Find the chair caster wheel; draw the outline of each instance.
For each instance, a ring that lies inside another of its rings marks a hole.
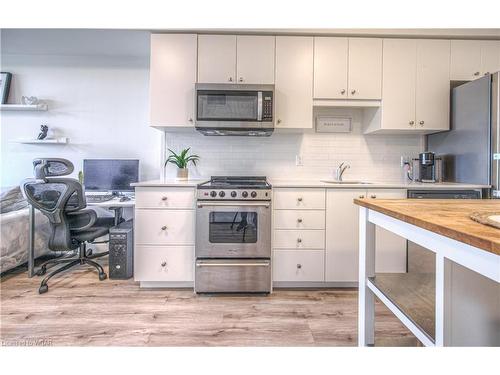
[[[86,256],[89,257],[93,254],[93,250],[92,249],[89,249],[88,251],[87,249]]]
[[[106,279],[107,279],[107,275],[106,273],[103,273],[99,274],[99,280],[102,281]]]
[[[43,276],[46,272],[46,268],[42,268],[40,269],[36,272],[37,277],[38,276]]]
[[[39,289],[39,294],[42,294],[47,292],[48,290],[48,285],[41,285]]]

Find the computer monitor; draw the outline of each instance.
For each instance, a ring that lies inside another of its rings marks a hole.
[[[130,185],[131,183],[138,182],[139,168],[139,160],[135,159],[84,159],[83,164],[83,178],[86,191],[101,191],[124,192],[135,190]]]

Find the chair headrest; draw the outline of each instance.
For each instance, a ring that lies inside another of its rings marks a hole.
[[[44,179],[47,177],[63,176],[71,174],[74,170],[74,167],[71,161],[61,158],[39,158],[33,160],[35,178],[40,179]]]

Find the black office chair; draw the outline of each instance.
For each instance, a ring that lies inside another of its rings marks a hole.
[[[109,233],[109,228],[115,225],[113,217],[98,218],[95,210],[87,209],[83,188],[79,181],[71,178],[58,178],[71,174],[74,169],[73,164],[65,159],[48,158],[33,160],[35,179],[28,179],[22,182],[21,189],[29,203],[45,215],[49,219],[51,230],[48,246],[52,251],[63,251],[76,253],[79,248],[78,256],[54,258],[44,262],[37,273],[40,277],[45,274],[49,264],[65,264],[51,273],[42,280],[39,290],[40,295],[48,291],[47,281],[54,276],[76,265],[87,265],[95,267],[99,273],[99,280],[105,280],[107,276],[102,266],[91,259],[107,255],[109,251],[93,255],[91,251],[87,251],[86,247],[87,243],[101,243],[94,240]]]

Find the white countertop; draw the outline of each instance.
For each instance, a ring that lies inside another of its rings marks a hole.
[[[421,189],[425,190],[438,189],[480,189],[489,188],[489,185],[450,183],[423,183],[385,182],[367,181],[363,184],[337,184],[325,182],[320,179],[277,179],[269,178],[269,181],[274,188],[334,188],[338,189],[342,188],[377,189],[389,188],[408,189]],[[180,180],[172,179],[146,181],[130,184],[135,187],[195,187],[199,184],[210,179],[208,178],[201,178],[199,179]]]

